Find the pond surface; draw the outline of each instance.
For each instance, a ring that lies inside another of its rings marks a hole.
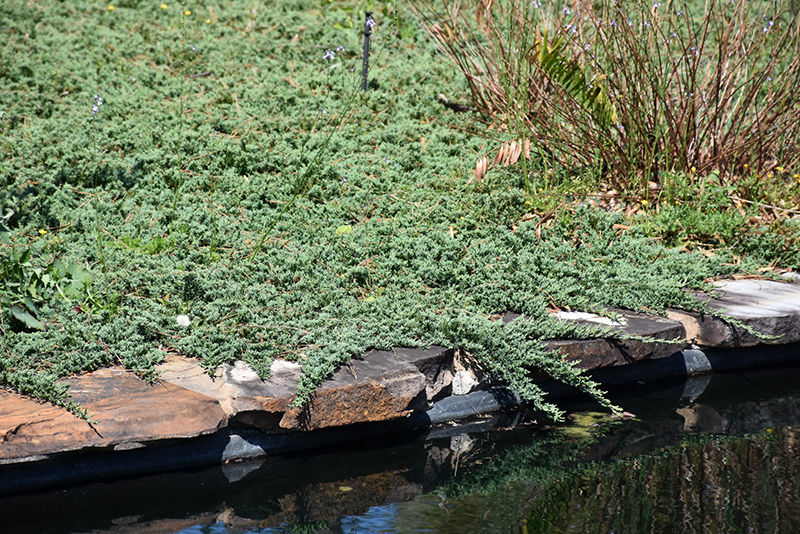
[[[393,437],[312,454],[276,457],[211,468],[0,498],[1,532],[18,533],[236,533],[399,533],[678,532],[800,532],[800,368],[784,368],[643,385],[612,396],[615,401],[637,418],[613,420],[595,412],[595,405],[574,403],[565,406],[574,412],[569,423],[546,428],[533,424],[534,414],[514,413],[436,429],[414,436]]]

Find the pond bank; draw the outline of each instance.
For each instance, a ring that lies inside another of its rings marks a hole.
[[[556,476],[562,483],[533,495],[513,492],[505,500],[522,504],[507,514],[505,526],[520,520],[533,503],[553,522],[552,511],[580,510],[619,509],[618,491],[557,493],[557,487],[574,487],[610,470],[617,474],[607,482],[637,493],[635,510],[641,510],[642,495],[667,503],[666,510],[674,512],[675,492],[683,490],[678,516],[670,525],[691,524],[698,516],[680,513],[693,504],[692,496],[712,494],[705,485],[723,479],[730,499],[708,501],[692,513],[714,518],[708,507],[730,507],[733,516],[746,502],[757,529],[770,509],[796,523],[793,513],[797,487],[798,462],[792,448],[779,447],[795,435],[800,424],[800,366],[691,377],[614,390],[610,399],[638,416],[632,420],[613,420],[593,411],[593,403],[565,401],[564,407],[574,415],[565,424],[546,428],[528,423],[537,415],[523,411],[493,414],[465,424],[440,425],[423,432],[385,437],[298,454],[280,455],[148,475],[0,497],[5,532],[64,534],[87,531],[96,534],[207,532],[239,534],[246,532],[288,533],[315,521],[320,533],[376,531],[369,519],[376,514],[395,516],[396,531],[406,531],[397,522],[418,526],[422,517],[457,523],[459,532],[517,532],[516,528],[480,528],[473,523],[483,516],[460,497],[459,487],[484,495],[508,480],[511,488],[540,487]],[[676,454],[681,454],[694,474],[691,484],[683,477],[667,474],[667,486],[646,483],[641,477],[624,475],[626,467],[669,461]],[[686,397],[687,390],[698,391],[697,383],[704,383],[700,397]],[[772,472],[765,484],[753,484],[765,472]],[[482,512],[506,508],[477,504]],[[439,508],[442,493],[449,502],[445,509]],[[709,449],[715,446],[725,449],[724,456]],[[768,455],[759,443],[770,442]],[[547,512],[547,501],[558,500]],[[798,528],[783,528],[780,532],[795,532]],[[607,513],[596,522],[610,520]],[[433,524],[426,531],[439,532]]]
[[[213,380],[195,361],[172,355],[160,366],[161,379],[151,386],[121,368],[107,368],[68,379],[73,399],[89,411],[91,423],[77,418],[65,410],[0,389],[0,436],[0,492],[22,491],[56,485],[218,463],[325,446],[389,433],[423,431],[433,425],[514,407],[519,403],[513,392],[491,386],[466,354],[440,347],[373,352],[339,371],[324,384],[304,410],[289,407],[299,371],[292,363],[276,362],[271,380],[261,382],[252,370],[241,364],[220,367]],[[618,322],[586,314],[558,313],[561,319],[608,325],[625,333],[665,340],[650,342],[626,339],[551,342],[551,347],[576,360],[606,387],[723,370],[755,368],[800,360],[800,283],[742,279],[723,282],[710,306],[719,309],[768,338],[764,340],[711,317],[674,311],[666,318],[621,312]],[[543,378],[542,385],[555,399],[576,393]]]

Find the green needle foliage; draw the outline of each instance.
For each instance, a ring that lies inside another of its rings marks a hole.
[[[166,350],[198,358],[209,369],[242,358],[267,378],[272,358],[288,358],[304,365],[295,403],[301,405],[340,365],[373,349],[434,344],[462,348],[482,359],[493,373],[557,418],[560,414],[528,379],[537,368],[585,390],[607,405],[596,385],[542,346],[545,339],[609,335],[580,329],[550,317],[555,308],[601,311],[612,306],[657,313],[671,306],[694,309],[699,305],[684,289],[704,289],[706,277],[759,266],[756,261],[732,267],[723,255],[712,258],[668,248],[634,228],[619,231],[622,216],[572,204],[547,222],[524,216],[531,208],[523,177],[510,168],[477,185],[466,184],[482,139],[443,125],[445,111],[434,98],[453,76],[424,34],[411,31],[415,18],[390,4],[373,6],[377,24],[373,49],[381,50],[368,93],[351,94],[360,79],[361,30],[350,25],[357,2],[290,1],[249,8],[198,1],[183,8],[131,1],[109,6],[88,1],[30,3],[16,0],[0,5],[0,24],[6,38],[0,49],[0,211],[12,236],[0,245],[3,260],[0,368],[0,384],[66,406],[69,394],[57,378],[118,363],[152,380]],[[37,324],[19,318],[33,275],[51,271],[48,297],[34,301]],[[490,317],[507,310],[525,317],[506,325]],[[102,98],[102,111],[94,114],[95,94]]]

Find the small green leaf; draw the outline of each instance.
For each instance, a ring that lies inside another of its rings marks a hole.
[[[39,315],[39,311],[32,299],[28,297],[25,297],[22,302],[24,303],[27,308],[37,316]]]
[[[10,310],[13,316],[22,322],[28,327],[40,330],[46,330],[46,325],[35,317],[27,310],[17,304],[11,306]]]
[[[92,273],[88,270],[84,268],[78,263],[71,263],[67,268],[68,273],[69,273],[74,281],[77,281],[85,284],[93,282],[93,277]]]

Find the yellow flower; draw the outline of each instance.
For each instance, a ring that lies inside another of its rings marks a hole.
[[[164,10],[168,8],[167,4],[163,4],[163,2],[160,6],[161,9],[165,9]]]
[[[109,5],[108,8],[108,10],[112,11],[115,10],[115,6],[111,5]]]
[[[211,19],[207,19],[205,20],[206,24],[210,24],[212,22]]]
[[[43,236],[47,234],[48,233],[47,230],[43,229],[39,229],[39,234]]]
[[[187,16],[189,16],[193,13],[189,10],[185,10],[187,11],[184,11],[184,14]]]
[[[646,208],[649,204],[648,200],[644,199],[645,200],[641,200],[641,205]]]
[[[800,179],[800,174],[795,173],[794,175],[793,173],[793,179]]]
[[[694,166],[692,166],[690,170],[692,174],[696,172],[696,167]]]

